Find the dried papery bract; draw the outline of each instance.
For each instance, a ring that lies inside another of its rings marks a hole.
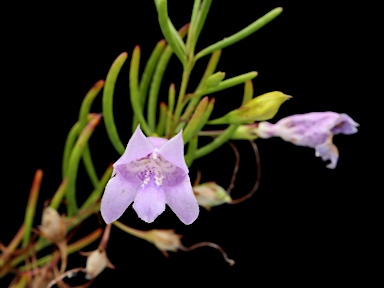
[[[41,224],[39,227],[39,229],[42,235],[47,239],[55,243],[57,243],[63,240],[66,235],[66,224],[65,219],[64,217],[59,215],[59,214],[56,210],[51,207],[46,207],[43,211],[42,220]]]
[[[175,252],[182,247],[181,241],[182,235],[178,234],[175,233],[174,230],[170,229],[156,229],[148,231],[147,230],[146,240],[149,242],[153,243],[164,255],[168,257],[170,255],[166,252],[169,251]]]
[[[193,187],[194,194],[200,206],[201,206],[208,210],[215,206],[221,205],[225,203],[229,203],[232,201],[231,197],[227,191],[216,183],[214,182],[206,182]]]
[[[106,251],[107,245],[109,240],[111,228],[111,224],[108,224],[104,230],[103,236],[97,249],[93,251],[89,252],[82,252],[81,254],[87,257],[86,266],[85,271],[86,269],[86,279],[93,279],[97,276],[107,267],[115,270],[115,267],[110,261],[107,256]]]
[[[62,273],[65,271],[67,263],[67,243],[65,238],[67,231],[67,224],[64,215],[60,216],[56,210],[51,207],[47,207],[43,209],[42,222],[39,228],[40,232],[42,236],[56,244],[60,251],[61,259],[62,260],[61,265],[60,272]]]
[[[87,257],[86,266],[85,271],[86,269],[86,279],[90,280],[94,278],[100,274],[106,267],[113,269],[115,268],[109,260],[104,249],[98,249],[89,253]]]

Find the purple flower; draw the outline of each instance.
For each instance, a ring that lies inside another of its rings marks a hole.
[[[193,192],[188,172],[189,172],[184,159],[184,144],[181,132],[169,140],[156,137],[146,137],[138,126],[136,130],[129,141],[124,153],[113,165],[114,169],[112,177],[107,184],[101,202],[101,214],[106,223],[108,224],[118,219],[132,202],[134,209],[140,218],[146,222],[151,223],[165,210],[165,203],[169,206],[182,222],[188,225],[195,221],[199,213],[199,207]]]
[[[280,137],[285,140],[299,146],[307,146],[315,149],[317,157],[321,157],[323,161],[330,160],[331,162],[325,167],[332,169],[336,167],[338,159],[338,150],[332,141],[333,136],[340,133],[345,134],[352,134],[357,132],[357,128],[359,124],[346,114],[340,114],[333,112],[314,112],[310,113],[294,115],[282,119],[275,124],[273,124],[266,122],[260,122],[257,128],[256,132],[260,138],[268,138],[276,136]]]

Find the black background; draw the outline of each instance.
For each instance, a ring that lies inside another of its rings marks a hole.
[[[260,75],[253,80],[255,95],[278,90],[294,97],[285,103],[271,122],[293,114],[315,111],[332,111],[349,114],[360,125],[358,134],[333,138],[341,153],[336,170],[327,169],[324,162],[315,157],[313,149],[295,146],[280,139],[257,140],[261,156],[262,176],[260,188],[252,198],[238,205],[223,205],[206,212],[202,207],[199,218],[191,226],[184,226],[168,208],[153,224],[142,223],[130,207],[120,220],[127,225],[144,230],[156,228],[174,229],[183,236],[183,244],[188,246],[201,241],[210,241],[219,244],[237,264],[230,268],[217,250],[202,248],[189,252],[171,253],[167,259],[153,245],[126,234],[113,226],[108,253],[117,270],[106,269],[96,280],[92,287],[119,287],[135,283],[171,285],[195,282],[200,284],[237,282],[242,287],[247,283],[256,284],[281,282],[295,284],[328,283],[334,276],[337,284],[360,279],[360,258],[365,254],[359,239],[363,225],[360,183],[363,167],[362,145],[365,126],[360,94],[361,80],[355,68],[360,62],[356,46],[359,29],[355,22],[358,16],[356,7],[317,2],[297,4],[292,1],[214,1],[197,46],[197,51],[238,31],[275,7],[281,6],[285,9],[278,18],[248,38],[224,50],[217,70],[226,72],[227,78],[251,71],[258,71]],[[81,101],[89,89],[97,80],[105,78],[112,62],[121,52],[128,51],[129,57],[119,77],[115,97],[115,117],[122,141],[126,144],[130,136],[131,120],[128,86],[128,71],[130,56],[135,45],[141,45],[142,67],[162,34],[158,25],[156,11],[152,1],[135,1],[122,4],[105,3],[79,7],[66,4],[40,7],[35,3],[20,7],[10,7],[2,12],[10,16],[3,34],[2,73],[2,115],[3,186],[0,207],[0,240],[7,244],[22,222],[31,182],[36,169],[41,168],[44,172],[35,224],[38,225],[44,201],[53,195],[61,181],[61,157],[67,133],[77,119]],[[190,172],[192,182],[198,169],[202,172],[202,181],[215,181],[224,187],[228,186],[234,163],[233,151],[225,145],[205,158],[195,162]],[[253,187],[256,170],[250,146],[247,142],[236,142],[242,155],[239,173],[232,193],[233,199],[245,194]],[[99,176],[118,156],[108,140],[102,122],[90,140],[91,151]],[[216,117],[240,104],[243,87],[239,86],[211,96],[217,99]],[[168,1],[169,14],[176,28],[188,23],[193,1]],[[180,86],[181,65],[174,56],[165,75],[162,91],[165,95],[170,82]],[[78,179],[79,200],[84,199],[92,189],[85,172],[80,168]],[[94,215],[78,233],[79,237],[104,224]],[[192,77],[191,87],[197,83],[207,61],[206,57],[199,61]],[[70,257],[69,268],[85,265],[85,258],[76,254]],[[92,112],[101,112],[101,94],[92,107]],[[6,287],[7,279],[0,279],[0,287]],[[88,250],[98,247],[96,242]],[[83,274],[76,278],[81,283]]]

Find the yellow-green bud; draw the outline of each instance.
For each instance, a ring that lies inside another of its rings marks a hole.
[[[205,83],[207,87],[211,88],[214,87],[218,86],[220,83],[225,77],[225,72],[217,72],[217,73],[210,75],[207,79]]]
[[[282,103],[292,97],[290,96],[278,91],[274,91],[256,97],[248,101],[240,107],[230,112],[224,116],[215,120],[209,121],[209,124],[250,124],[256,121],[264,121],[273,118],[279,109]]]
[[[234,133],[232,134],[231,139],[236,140],[254,140],[258,138],[258,135],[256,131],[258,124],[259,123],[253,123],[255,124],[242,125],[238,126]]]

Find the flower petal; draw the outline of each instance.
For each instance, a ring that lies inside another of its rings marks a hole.
[[[347,135],[356,133],[358,131],[357,128],[360,125],[354,121],[350,116],[344,113],[342,113],[335,122],[334,126],[332,129],[333,134],[338,134],[340,133],[347,134]]]
[[[104,193],[102,197],[100,209],[104,221],[108,224],[118,219],[132,202],[136,194],[137,189],[139,188],[138,184],[127,182],[127,180],[118,173],[114,177],[110,179],[106,186]]]
[[[167,204],[183,223],[187,225],[191,224],[195,221],[199,214],[199,206],[195,197],[193,193],[191,184],[188,175],[186,175],[185,179],[177,184],[172,186],[171,185],[164,187],[166,194]]]
[[[188,174],[189,171],[184,158],[184,142],[182,136],[182,131],[179,132],[179,133],[159,148],[157,152],[161,155],[164,159],[180,168],[186,173]]]
[[[154,147],[150,140],[144,135],[140,128],[139,124],[129,141],[127,145],[126,149],[124,153],[114,164],[114,166],[118,165],[122,165],[130,162],[136,159],[142,158],[146,156],[154,151]]]
[[[315,155],[318,157],[321,157],[323,161],[329,160],[331,161],[326,167],[330,169],[335,169],[338,161],[339,155],[337,147],[333,144],[332,139],[332,134],[325,142],[315,147],[316,153]]]
[[[165,196],[165,192],[161,186],[157,186],[151,182],[145,186],[139,189],[136,196],[134,200],[133,208],[141,219],[148,223],[153,222],[165,209],[166,200]]]

